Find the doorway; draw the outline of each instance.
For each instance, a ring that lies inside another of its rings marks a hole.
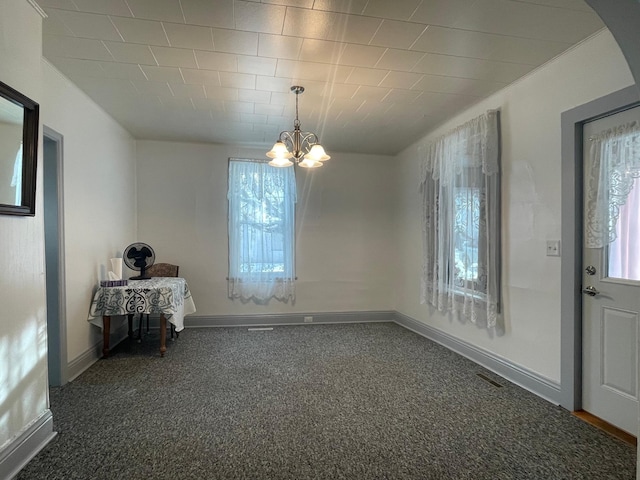
[[[561,313],[561,405],[570,411],[577,411],[583,409],[583,295],[582,291],[583,273],[583,238],[582,234],[583,216],[583,158],[584,126],[588,123],[628,109],[639,104],[640,99],[636,87],[632,86],[562,113],[562,208]]]
[[[634,436],[638,435],[638,323],[640,307],[640,261],[638,249],[640,245],[640,182],[636,165],[640,164],[640,151],[627,147],[637,136],[635,125],[640,125],[640,107],[635,107],[583,124],[584,178],[584,212],[591,212],[590,218],[601,218],[593,212],[602,212],[598,205],[614,203],[615,228],[608,226],[602,229],[585,217],[587,236],[583,250],[582,308],[583,326],[583,384],[582,407],[585,411]],[[598,198],[609,198],[608,202],[603,200],[598,203]]]
[[[43,169],[44,225],[47,315],[48,369],[48,380],[50,386],[61,386],[67,382],[66,314],[65,302],[64,243],[63,218],[63,136],[48,127],[44,126],[43,132]]]

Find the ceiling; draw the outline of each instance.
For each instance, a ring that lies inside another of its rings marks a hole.
[[[292,130],[295,116],[295,95],[289,90],[293,84],[306,87],[299,99],[301,129],[317,133],[328,152],[396,154],[451,116],[511,83],[604,27],[601,21],[583,0],[274,0],[252,1],[230,0],[36,0],[49,16],[44,20],[43,55],[137,138],[271,147],[281,130]]]

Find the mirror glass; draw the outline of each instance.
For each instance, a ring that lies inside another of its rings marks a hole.
[[[36,200],[36,178],[38,143],[39,111],[39,105],[35,102],[16,90],[0,81],[0,214],[7,215],[34,216]]]
[[[23,150],[22,146],[23,136],[23,107],[0,97],[0,204],[20,206],[22,202],[22,176]]]

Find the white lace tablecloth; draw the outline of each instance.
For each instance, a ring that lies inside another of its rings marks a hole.
[[[164,314],[167,320],[175,326],[175,330],[179,332],[184,329],[184,316],[195,312],[196,310],[189,288],[184,278],[168,277],[155,277],[148,280],[129,280],[127,286],[107,287],[99,287],[94,295],[90,309],[88,321],[102,328],[103,324],[103,316],[127,315],[132,314]]]

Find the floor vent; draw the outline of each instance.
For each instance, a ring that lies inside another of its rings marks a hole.
[[[485,375],[480,373],[477,373],[477,376],[483,380],[498,388],[502,388],[503,386],[497,382],[491,379]]]
[[[273,327],[252,327],[247,329],[249,330],[247,331],[269,331],[273,330]]]

